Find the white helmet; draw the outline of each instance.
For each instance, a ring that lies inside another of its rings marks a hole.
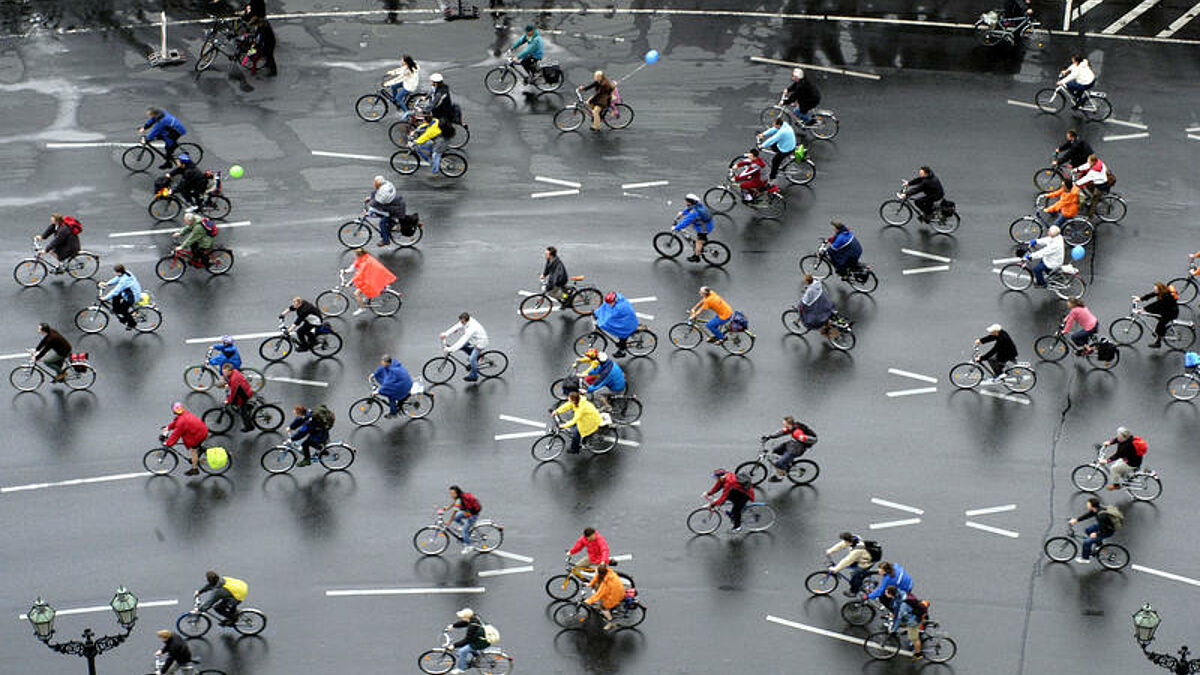
[[[439,83],[443,81],[443,76],[439,73],[433,73],[428,80],[432,83]]]
[[[685,196],[685,200],[689,202],[699,203],[701,198],[694,193],[689,193]]]
[[[804,72],[802,68],[797,67],[793,69],[792,74],[793,77],[802,79],[804,76]]]
[[[1001,332],[1002,328],[1001,324],[995,323],[987,327],[987,332],[990,333]]]

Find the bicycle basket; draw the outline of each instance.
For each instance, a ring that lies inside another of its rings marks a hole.
[[[794,158],[796,162],[802,162],[806,159],[807,153],[806,147],[802,144],[798,144],[794,151]]]

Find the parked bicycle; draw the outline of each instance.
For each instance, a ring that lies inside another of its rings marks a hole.
[[[155,272],[158,277],[165,281],[175,281],[181,278],[189,267],[199,269],[203,269],[215,276],[224,274],[230,271],[234,263],[234,255],[232,251],[223,247],[215,247],[197,257],[190,249],[176,249],[169,255],[163,257],[156,263]]]
[[[1178,295],[1178,301],[1180,304],[1189,305],[1196,300],[1200,291],[1200,284],[1196,282],[1197,275],[1200,275],[1200,257],[1195,258],[1189,258],[1189,266],[1187,275],[1173,279],[1169,283],[1170,286],[1174,287]]]
[[[999,385],[1015,393],[1026,393],[1036,385],[1037,376],[1029,362],[1018,361],[1007,364],[999,379],[992,378],[990,372],[978,360],[982,352],[977,344],[973,349],[974,357],[971,361],[958,363],[950,369],[949,376],[952,384],[959,389],[973,389],[979,386]]]
[[[805,185],[811,183],[815,178],[817,171],[815,164],[808,156],[808,152],[805,144],[799,143],[779,165],[778,170],[791,185]],[[777,151],[773,148],[760,148],[761,156],[770,166]],[[745,158],[745,154],[736,156],[729,161],[728,166],[732,172],[738,162]]]
[[[241,62],[248,52],[253,40],[252,29],[239,18],[226,18],[214,17],[213,21],[206,30],[205,35],[193,69],[199,74],[210,68],[219,54],[224,54],[233,62]]]
[[[1050,32],[1042,27],[1039,21],[1030,17],[1008,18],[1002,17],[998,10],[992,10],[982,14],[974,25],[975,33],[983,45],[992,46],[1003,43],[1011,47],[1016,45],[1018,41],[1026,48],[1042,48],[1049,42]]]
[[[677,348],[687,350],[693,350],[709,337],[715,337],[710,335],[704,322],[697,318],[688,318],[686,321],[674,324],[668,331],[668,337],[671,343]],[[734,330],[728,321],[723,329],[724,337],[716,341],[718,345],[731,355],[743,355],[747,353],[753,348],[755,341],[755,335],[748,329]]]
[[[583,629],[591,618],[601,616],[598,607],[584,602],[592,593],[592,589],[583,589],[575,600],[562,602],[552,611],[552,620],[560,627],[566,629]],[[637,599],[637,589],[627,587],[625,597],[609,611],[611,616],[611,623],[614,630],[633,628],[641,624],[646,617],[646,605]]]
[[[564,453],[571,440],[571,430],[560,428],[560,418],[553,413],[552,407],[545,435],[536,439],[531,446],[531,455],[540,462],[548,462],[554,460]],[[603,455],[614,449],[620,440],[617,428],[607,421],[589,435],[581,439],[581,450],[596,455]]]
[[[365,426],[375,424],[384,414],[385,410],[390,409],[390,404],[387,398],[378,392],[378,385],[371,376],[372,391],[370,395],[357,400],[350,405],[348,416],[356,426]],[[411,419],[420,419],[429,415],[434,406],[434,398],[432,394],[425,392],[425,383],[419,378],[413,382],[408,395],[400,404],[400,411]]]
[[[389,87],[385,87],[381,81],[377,91],[360,96],[355,103],[355,112],[360,119],[367,122],[378,122],[386,116],[390,105],[396,106],[398,112],[400,112],[400,107],[392,95]],[[416,107],[421,108],[426,107],[429,102],[429,92],[407,92],[405,101],[406,107],[412,108]]]
[[[442,342],[444,355],[432,358],[425,363],[422,369],[422,374],[427,381],[433,385],[443,384],[449,381],[460,367],[469,372],[470,366],[467,355],[459,350],[445,352],[448,343]],[[479,356],[477,364],[480,377],[485,380],[499,377],[507,370],[509,362],[508,358],[501,350],[483,350]]]
[[[672,231],[671,229],[655,234],[652,243],[655,250],[661,257],[675,259],[686,250],[690,255],[694,250],[695,235],[687,230]],[[709,237],[704,243],[700,253],[701,259],[710,266],[722,267],[728,263],[731,256],[729,248],[723,243]]]
[[[1062,360],[1068,353],[1072,353],[1078,358],[1083,357],[1094,368],[1110,370],[1116,366],[1120,358],[1120,353],[1117,345],[1097,333],[1089,335],[1083,347],[1076,346],[1062,330],[1061,323],[1059,330],[1051,334],[1040,336],[1034,342],[1034,350],[1041,359],[1054,362]]]
[[[220,625],[224,625],[225,618],[211,609],[204,611],[200,610],[201,602],[200,598],[196,598],[193,609],[182,614],[176,621],[176,627],[180,634],[188,638],[199,638],[204,636],[211,628],[214,618]],[[230,627],[240,634],[250,636],[259,634],[264,630],[267,623],[267,617],[263,612],[257,609],[248,607],[238,607],[236,619]]]
[[[102,299],[102,295],[98,295],[97,301],[93,304],[78,311],[73,319],[77,328],[85,333],[94,334],[103,332],[110,322],[110,316],[113,312],[111,301]],[[162,323],[162,316],[148,291],[144,291],[130,311],[135,322],[134,330],[140,333],[148,333],[156,331]],[[103,285],[100,283],[100,293],[103,294]]]
[[[433,675],[441,675],[450,672],[456,665],[457,651],[452,642],[448,630],[442,632],[442,646],[424,651],[418,658],[418,665],[421,671]],[[513,670],[513,659],[498,647],[490,646],[475,653],[467,667],[478,670],[485,675],[506,675]]]
[[[939,627],[936,621],[928,620],[919,625],[919,636],[921,647],[920,656],[932,663],[946,663],[956,655],[957,645],[953,639],[937,631]],[[900,633],[884,630],[872,634],[866,638],[863,644],[866,652],[873,660],[888,660],[901,653],[912,654],[912,651],[903,650]]]
[[[723,512],[721,508],[712,506],[712,498],[706,498],[709,503],[694,510],[687,517],[687,526],[695,535],[706,535],[714,533],[720,528],[722,521],[722,514],[728,516],[730,512],[728,509]],[[749,532],[760,532],[770,528],[775,523],[776,514],[773,508],[764,502],[754,501],[747,503],[742,512],[742,527]]]
[[[1087,286],[1078,269],[1070,263],[1064,263],[1060,268],[1044,272],[1045,288],[1062,299],[1081,298],[1085,294]],[[1004,265],[999,272],[1000,281],[1008,290],[1023,291],[1033,286],[1034,278],[1031,268],[1033,263],[1027,259],[1022,260]],[[1024,247],[1018,247],[1018,252],[1025,250]]]
[[[739,463],[735,469],[735,475],[748,475],[754,487],[760,486],[770,475],[774,475],[777,469],[774,462],[779,457],[767,449],[767,441],[760,441],[760,449],[758,455],[755,459]],[[815,461],[801,457],[793,458],[787,473],[788,479],[795,485],[808,485],[815,481],[820,473],[820,467]]]
[[[1026,244],[1032,240],[1043,236],[1055,220],[1055,216],[1044,211],[1044,199],[1043,206],[1031,214],[1019,217],[1010,224],[1009,231],[1010,237],[1015,243]],[[1092,241],[1094,234],[1094,228],[1092,224],[1086,217],[1078,216],[1067,219],[1060,227],[1063,238],[1068,246],[1085,246]]]
[[[545,589],[548,595],[555,600],[564,601],[570,600],[580,593],[585,586],[591,581],[596,572],[596,566],[586,561],[576,563],[572,560],[572,556],[566,555],[564,572],[550,577],[545,584]],[[607,563],[611,571],[616,572],[626,588],[634,588],[635,584],[632,577],[616,570],[619,561],[611,560]]]
[[[357,219],[342,224],[336,232],[340,243],[347,248],[353,249],[365,247],[377,231],[382,239],[382,231],[381,222],[384,216],[368,212],[365,208]],[[423,223],[418,222],[407,234],[403,225],[394,222],[389,233],[390,243],[398,248],[412,248],[423,238]]]
[[[761,218],[778,219],[782,217],[786,209],[786,201],[779,186],[772,184],[753,192],[749,200],[743,199],[742,190],[735,179],[735,169],[731,169],[724,183],[708,189],[703,196],[704,203],[713,214],[726,214],[739,204],[741,204],[758,213]]]
[[[1105,459],[1105,446],[1095,443],[1096,456],[1091,462],[1075,467],[1071,474],[1072,484],[1080,491],[1094,493],[1113,483]],[[1154,501],[1162,494],[1162,484],[1156,471],[1150,470],[1144,463],[1117,484],[1133,499],[1139,501]]]
[[[223,220],[230,214],[232,207],[230,200],[221,193],[221,174],[218,170],[215,174],[217,183],[216,188],[202,196],[199,201],[194,203],[186,199],[176,190],[170,187],[165,187],[156,192],[147,209],[150,216],[157,221],[162,222],[173,220],[186,210],[193,210],[203,216],[216,220]]]
[[[1048,558],[1055,562],[1070,562],[1076,559],[1083,541],[1087,541],[1088,535],[1077,532],[1073,526],[1068,525],[1066,536],[1058,536],[1049,538],[1044,544],[1043,549]],[[1093,558],[1105,569],[1116,571],[1123,569],[1129,564],[1130,555],[1127,549],[1120,544],[1112,543],[1111,539],[1103,542],[1092,550]]]
[[[831,557],[826,556],[826,563],[824,567],[809,574],[804,581],[805,588],[813,595],[828,595],[834,592],[843,581],[849,585],[851,581],[852,570],[848,573],[849,568],[836,572],[830,570],[837,565]],[[872,569],[863,577],[861,585],[861,592],[869,594],[876,589],[880,581],[878,577],[878,570]]]
[[[398,174],[409,175],[416,173],[423,163],[432,164],[431,150],[428,151],[410,142],[407,146],[395,152],[390,159],[390,165]],[[457,178],[465,174],[468,168],[467,157],[456,151],[449,149],[442,153],[439,169],[440,173],[448,177]]]
[[[795,129],[811,133],[816,138],[822,140],[830,140],[838,134],[840,123],[834,112],[826,109],[814,109],[809,112],[810,121],[805,121],[795,113],[791,106],[770,105],[763,109],[760,113],[760,123],[763,128],[773,127],[775,119],[781,116]]]
[[[62,370],[58,373],[40,362],[34,361],[32,349],[30,351],[30,359],[27,363],[14,367],[9,376],[10,383],[20,392],[31,392],[37,390],[49,378],[52,383],[61,383],[73,390],[85,390],[90,388],[96,380],[96,371],[88,362],[86,354],[72,354],[61,366]]]
[[[543,283],[541,292],[524,298],[520,303],[519,310],[521,316],[527,320],[534,321],[545,319],[556,308],[569,308],[579,316],[591,316],[603,301],[603,295],[599,289],[591,286],[583,286],[578,284],[586,278],[581,275],[571,277],[565,286],[551,295]]]
[[[576,101],[556,112],[553,119],[554,126],[559,130],[565,132],[574,131],[593,118],[591,107],[585,100],[581,91],[575,90]],[[600,112],[601,121],[610,129],[624,129],[630,125],[634,117],[634,111],[629,105],[622,102],[614,102]]]
[[[825,279],[833,273],[834,267],[829,251],[830,243],[821,238],[816,253],[804,255],[799,260],[799,268],[802,275],[811,274],[814,279]],[[868,294],[872,293],[878,286],[878,279],[869,265],[860,262],[853,265],[847,265],[839,274],[839,278],[848,284],[857,292]]]
[[[266,339],[259,347],[260,356],[265,360],[272,363],[283,361],[293,352],[298,339],[291,331],[289,326],[285,321],[279,324],[280,335]],[[341,350],[343,341],[328,322],[323,322],[316,330],[310,351],[320,359],[331,358]]]
[[[577,356],[583,357],[590,348],[599,351],[608,351],[610,344],[618,344],[619,340],[614,336],[598,327],[593,320],[592,330],[576,339],[573,348]],[[644,324],[639,323],[638,328],[626,338],[625,350],[633,357],[643,357],[648,356],[655,351],[657,344],[657,335]]]
[[[46,261],[38,240],[34,238],[33,243],[34,256],[19,261],[13,271],[14,280],[22,287],[32,287],[40,285],[49,275],[66,273],[75,280],[92,278],[99,269],[99,256],[92,252],[81,250],[66,261],[56,264],[53,269]]]
[[[1143,336],[1146,331],[1152,333],[1158,317],[1145,313],[1141,299],[1134,296],[1129,315],[1114,320],[1109,327],[1109,333],[1116,343],[1123,346],[1135,345]],[[1162,341],[1170,350],[1185,351],[1195,342],[1196,336],[1193,322],[1177,318],[1168,324],[1162,337]]]
[[[1075,98],[1069,91],[1065,85],[1057,85],[1056,87],[1040,89],[1035,96],[1035,103],[1039,111],[1050,114],[1056,114],[1069,104],[1072,109],[1078,111],[1087,121],[1100,122],[1109,118],[1112,113],[1112,107],[1105,92],[1090,90],[1083,91],[1079,98],[1079,102],[1075,104]]]
[[[204,392],[215,386],[224,386],[223,375],[218,367],[208,363],[214,355],[214,350],[210,347],[206,353],[204,361],[186,367],[183,373],[183,378],[186,385],[191,391]],[[262,372],[254,368],[243,365],[239,370],[246,378],[254,393],[260,392],[265,384],[265,378]]]
[[[170,161],[174,158],[167,155],[164,141],[147,141],[142,137],[137,143],[127,148],[121,156],[121,161],[125,168],[134,172],[143,172],[151,168],[157,162]],[[197,144],[190,142],[181,142],[176,145],[175,156],[187,153],[197,165],[203,159],[203,149]]]
[[[285,418],[283,410],[277,405],[267,402],[260,396],[256,394],[244,405],[250,406],[252,410],[250,415],[253,425],[261,431],[268,432],[277,430],[283,423]],[[235,420],[240,420],[242,416],[229,404],[223,404],[205,411],[202,416],[202,420],[208,428],[211,434],[224,434],[229,432],[233,427]]]
[[[180,451],[165,445],[161,445],[147,451],[143,456],[142,461],[144,468],[150,473],[156,475],[168,475],[176,468],[182,459],[184,464],[190,466],[190,453],[187,449]],[[212,452],[210,457],[209,448],[201,447],[198,450],[198,467],[200,471],[209,476],[217,476],[226,473],[232,463],[232,454],[227,451],[221,452]],[[220,464],[218,458],[222,458],[225,462]],[[165,437],[160,436],[160,441],[165,441]]]
[[[513,61],[506,59],[505,63],[490,70],[485,75],[484,80],[485,88],[494,95],[502,95],[511,92],[519,82],[533,85],[539,92],[544,93],[555,91],[563,86],[565,79],[557,63],[545,63],[540,65],[531,76],[527,76]]]
[[[414,123],[408,119],[401,119],[391,124],[388,129],[388,138],[397,149],[406,147],[409,136],[414,129]],[[469,125],[457,122],[451,122],[453,129],[453,136],[444,136],[447,148],[457,150],[468,144],[470,137]],[[443,124],[446,120],[439,120],[439,125]]]
[[[412,542],[417,551],[426,556],[440,555],[447,549],[452,538],[457,541],[464,542],[460,525],[447,517],[445,508],[437,508],[434,513],[434,524],[420,528],[414,535]],[[489,553],[497,549],[502,545],[505,527],[489,519],[477,519],[470,529],[471,546],[479,553]]]
[[[882,203],[879,209],[879,215],[884,222],[892,226],[905,226],[915,214],[920,222],[927,223],[934,232],[941,234],[950,234],[957,230],[961,222],[955,203],[944,198],[935,201],[927,213],[918,204],[910,199],[910,195],[901,193],[900,197],[888,199]],[[907,181],[902,181],[902,189],[907,185]]]
[[[345,313],[351,305],[355,287],[345,270],[339,270],[339,281],[338,286],[322,292],[316,297],[316,305],[325,317],[338,317]],[[365,307],[377,316],[388,317],[395,315],[402,306],[402,294],[389,287],[383,288],[377,297],[365,299]]]
[[[573,363],[567,375],[554,381],[550,388],[551,397],[560,402],[566,401],[568,397],[567,387],[568,383],[573,384],[581,394],[587,396],[593,400],[603,413],[609,414],[613,423],[620,425],[631,425],[642,417],[643,405],[636,395],[631,393],[628,388],[622,393],[607,392],[600,395],[607,400],[607,407],[594,400],[598,397],[586,393],[588,386],[580,372],[576,372]]]
[[[835,310],[825,325],[825,331],[818,331],[831,347],[840,351],[848,352],[854,348],[856,341],[851,321]],[[781,321],[789,334],[802,337],[814,330],[807,327],[803,322],[800,310],[796,307],[792,307],[782,312]]]
[[[259,460],[262,468],[272,474],[288,473],[297,463],[302,454],[301,445],[289,439],[268,449]],[[356,457],[356,449],[342,442],[336,441],[327,443],[318,451],[312,452],[312,459],[323,467],[327,472],[347,470],[354,462]]]

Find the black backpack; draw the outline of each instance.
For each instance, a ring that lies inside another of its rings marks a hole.
[[[736,478],[739,487],[748,492],[753,486],[753,477],[749,471],[743,471],[736,474]]]
[[[863,540],[864,549],[869,553],[871,562],[874,563],[879,562],[882,558],[882,547],[877,541],[871,540]]]
[[[1096,354],[1100,361],[1112,361],[1116,356],[1118,348],[1114,343],[1106,339],[1100,339],[1096,345]]]
[[[315,423],[327,431],[332,429],[336,421],[336,416],[334,412],[324,404],[321,404],[316,407],[312,414],[312,418]]]

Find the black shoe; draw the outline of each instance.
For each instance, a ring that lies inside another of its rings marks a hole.
[[[184,475],[191,476],[198,475],[200,471],[196,468],[192,468],[184,472]]]
[[[279,74],[278,73],[277,69],[272,69],[266,73],[266,77],[275,77]]]
[[[623,350],[618,349],[614,354],[613,353],[614,358],[623,358],[627,356],[627,353]]]
[[[388,412],[383,415],[384,418],[389,419],[396,418],[398,415],[398,413]]]
[[[253,432],[256,428],[252,425],[245,425],[240,429],[244,433]]]
[[[771,476],[768,480],[770,481],[768,482],[780,482],[782,481],[782,477],[777,474]]]
[[[311,465],[312,461],[310,457],[305,457],[297,463],[297,466],[302,467]]]
[[[469,382],[474,382],[478,380],[479,379],[477,375],[468,375],[463,378],[464,381]]]
[[[162,169],[169,169],[172,167],[173,163],[169,160],[168,160],[159,165],[157,168]]]
[[[845,597],[855,597],[859,594],[857,593],[859,592],[848,589],[842,592]]]
[[[700,257],[696,255],[691,255],[686,258],[687,261],[692,262],[698,262],[700,261]]]
[[[311,347],[304,345],[300,344],[296,344],[296,351],[301,352],[309,351]]]
[[[219,626],[228,627],[232,627],[236,625],[236,621],[229,619],[224,619],[219,622]]]
[[[1154,348],[1156,349],[1161,347],[1161,341],[1160,339],[1156,339],[1148,344],[1149,349],[1150,348]]]

